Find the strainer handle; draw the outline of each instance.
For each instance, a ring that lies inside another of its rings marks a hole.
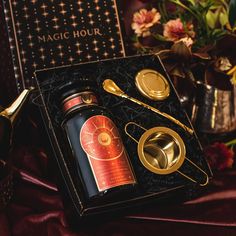
[[[140,125],[134,122],[128,122],[125,126],[125,132],[131,139],[137,143],[139,143],[139,141],[135,138],[128,132],[127,128],[132,125],[138,127],[143,130],[146,131],[148,130],[146,129]]]
[[[203,170],[197,165],[192,161],[190,159],[186,158],[185,158],[189,163],[190,161],[190,165],[191,164],[199,170],[206,176],[206,180],[205,183],[199,183],[194,179],[189,176],[178,170],[176,171],[183,176],[191,181],[200,185],[201,186],[206,186],[209,182],[209,177],[205,171]]]

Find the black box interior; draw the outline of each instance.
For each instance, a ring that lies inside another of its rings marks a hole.
[[[63,188],[68,201],[67,204],[71,206],[79,217],[91,216],[129,207],[133,208],[138,205],[169,196],[171,198],[177,198],[179,189],[186,189],[187,194],[198,189],[198,185],[185,178],[177,172],[166,175],[158,175],[151,172],[144,167],[140,161],[137,152],[137,144],[125,134],[124,128],[127,123],[132,121],[148,129],[155,127],[162,126],[170,128],[177,132],[184,141],[186,149],[186,157],[197,165],[211,177],[211,171],[204,157],[198,138],[194,132],[193,136],[171,121],[145,108],[126,99],[107,93],[102,86],[103,81],[108,78],[113,80],[126,94],[160,110],[171,115],[189,127],[193,128],[186,113],[182,107],[175,89],[162,63],[158,57],[154,55],[145,55],[114,59],[46,70],[36,71],[36,78],[41,100],[40,108],[49,135],[61,176],[63,180]],[[61,127],[62,113],[55,96],[58,87],[69,81],[77,80],[82,77],[89,77],[95,79],[98,85],[97,89],[102,105],[110,110],[114,117],[114,121],[120,131],[137,179],[138,187],[134,192],[125,198],[121,199],[114,196],[111,201],[105,200],[95,204],[87,201],[84,196],[83,189],[81,181],[76,172],[75,164],[68,146],[64,138]],[[142,96],[137,90],[135,86],[135,77],[140,70],[149,68],[159,72],[168,80],[171,89],[169,97],[163,101],[152,101]],[[204,182],[204,177],[199,170],[185,160],[183,164],[180,168],[181,172],[189,176],[199,182]],[[141,136],[140,130],[134,128],[129,130],[136,138]]]

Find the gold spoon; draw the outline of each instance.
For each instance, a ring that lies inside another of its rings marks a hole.
[[[116,85],[114,81],[110,79],[106,79],[103,83],[103,87],[105,91],[112,94],[129,100],[152,111],[170,120],[176,124],[181,127],[188,132],[188,133],[193,134],[194,131],[193,130],[182,123],[181,122],[170,115],[159,110],[153,107],[138,100],[134,98],[129,96]]]

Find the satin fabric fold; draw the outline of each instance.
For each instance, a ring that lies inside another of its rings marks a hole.
[[[142,220],[153,221],[160,221],[175,222],[192,224],[201,225],[218,226],[229,227],[236,227],[236,214],[234,214],[234,209],[236,209],[236,188],[235,184],[236,178],[236,170],[231,170],[216,174],[212,182],[205,192],[200,196],[190,201],[185,202],[180,205],[165,206],[157,207],[145,213],[139,213],[134,215],[128,216],[129,218]]]

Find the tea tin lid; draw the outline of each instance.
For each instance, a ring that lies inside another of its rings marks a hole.
[[[168,82],[163,75],[156,71],[151,69],[142,69],[136,76],[135,80],[137,89],[140,91],[142,95],[152,100],[157,101],[163,100],[167,98],[169,96],[170,92],[170,87]]]

